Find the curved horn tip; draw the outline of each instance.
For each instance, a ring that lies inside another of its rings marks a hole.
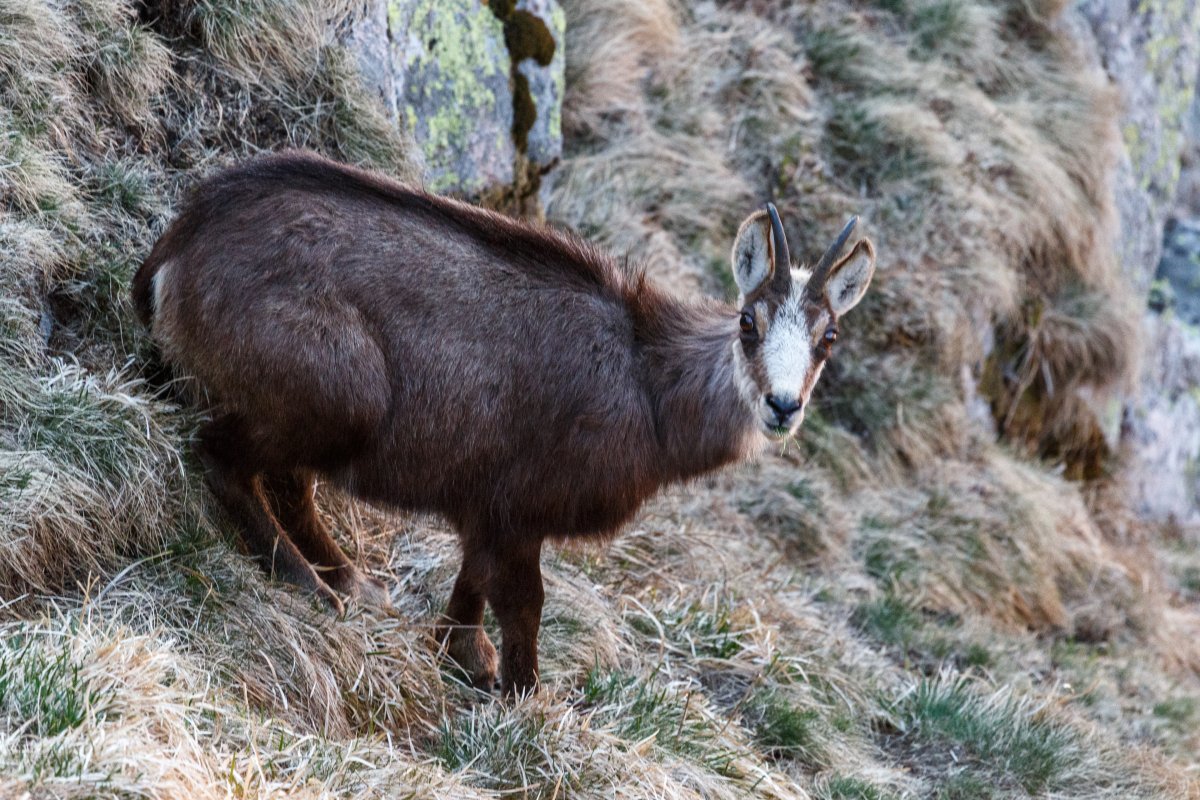
[[[768,214],[770,222],[773,228],[777,225],[781,226],[781,220],[776,207],[772,202],[766,202],[764,205],[764,209]]]
[[[830,270],[843,250],[859,220],[858,215],[852,215],[834,242],[825,252],[814,269],[805,290],[812,295],[819,296],[824,289]]]
[[[839,235],[837,239],[838,245],[844,245],[847,240],[856,227],[859,221],[859,215],[852,215],[849,219]]]
[[[791,268],[790,253],[780,217],[774,204],[769,202],[765,206],[769,217],[771,233],[775,241],[775,266],[777,273],[777,278],[787,278],[790,282],[790,272]]]

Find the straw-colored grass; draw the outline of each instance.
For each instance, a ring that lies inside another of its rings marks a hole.
[[[395,615],[355,609],[339,620],[293,589],[268,582],[245,556],[205,488],[188,444],[197,419],[177,398],[129,307],[128,282],[188,185],[214,168],[260,150],[297,144],[413,179],[408,143],[359,84],[352,60],[332,36],[359,4],[254,0],[11,2],[0,9],[0,797],[110,798],[609,797],[622,798],[1195,797],[1200,574],[1187,531],[1169,541],[1137,524],[1102,482],[1071,482],[1109,468],[1093,411],[1129,371],[1136,341],[1108,240],[1114,99],[1098,79],[1083,72],[1052,22],[1062,3],[890,0],[857,3],[567,1],[566,157],[548,178],[548,216],[639,262],[680,292],[728,293],[727,252],[738,219],[767,197],[782,208],[795,255],[811,259],[848,213],[860,213],[881,254],[875,286],[851,318],[799,440],[758,463],[667,492],[610,545],[546,549],[541,694],[513,704],[477,694],[440,658],[430,633],[455,578],[456,542],[443,520],[385,513],[324,490],[318,502],[349,553],[390,587]],[[979,384],[1005,442],[994,443],[963,388]]]

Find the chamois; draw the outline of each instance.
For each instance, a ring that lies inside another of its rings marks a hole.
[[[863,238],[842,258],[854,219],[811,272],[792,267],[779,215],[770,204],[742,222],[731,254],[740,296],[736,305],[709,299],[681,300],[577,236],[505,217],[301,151],[252,158],[202,181],[141,266],[131,286],[135,305],[166,361],[183,375],[209,413],[195,444],[212,491],[236,525],[245,547],[268,573],[315,593],[341,612],[339,594],[387,604],[386,588],[357,569],[332,539],[313,506],[316,478],[382,507],[442,513],[459,533],[463,563],[436,635],[475,685],[491,690],[499,674],[505,695],[533,690],[537,681],[537,639],[544,594],[538,558],[544,538],[612,536],[660,488],[748,458],[766,442],[793,434],[838,334],[838,318],[860,301],[874,272],[874,247]],[[491,604],[503,634],[501,659],[481,626],[485,602]]]

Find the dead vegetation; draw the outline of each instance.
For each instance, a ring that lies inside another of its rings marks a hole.
[[[768,196],[782,209],[796,256],[810,256],[849,213],[861,213],[882,254],[875,284],[827,375],[798,442],[755,466],[699,483],[657,501],[612,547],[547,553],[542,694],[511,707],[478,697],[439,661],[427,637],[454,580],[454,540],[436,519],[388,516],[329,495],[321,501],[347,548],[393,588],[396,618],[359,612],[337,621],[287,588],[268,584],[234,546],[208,502],[187,445],[195,419],[175,405],[128,305],[128,281],[187,184],[213,167],[257,150],[294,144],[408,176],[407,145],[358,87],[351,60],[326,33],[353,5],[259,0],[135,3],[130,0],[8,0],[0,6],[0,779],[3,797],[787,797],[1195,797],[1199,577],[1187,533],[1167,541],[1131,522],[1101,478],[1106,457],[1096,401],[1128,374],[1135,343],[1113,255],[1104,246],[1114,99],[1097,76],[1083,74],[1052,22],[1062,3],[923,0],[815,3],[568,0],[566,157],[552,185],[548,216],[640,261],[683,291],[729,291],[721,282],[737,220]],[[966,406],[964,384],[981,386],[1005,440],[994,443]]]

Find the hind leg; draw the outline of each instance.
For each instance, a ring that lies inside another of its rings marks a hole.
[[[380,582],[367,576],[353,564],[333,539],[317,511],[314,500],[315,483],[312,474],[302,470],[297,470],[290,473],[275,473],[264,477],[264,484],[277,520],[304,557],[312,566],[320,578],[333,589],[348,596],[382,608],[390,608],[390,601],[386,587]]]
[[[250,555],[255,558],[267,574],[300,587],[317,595],[340,613],[344,610],[341,600],[320,578],[271,513],[253,457],[253,447],[236,417],[224,416],[210,422],[201,430],[198,452],[206,470],[209,486],[237,527],[241,539]]]

